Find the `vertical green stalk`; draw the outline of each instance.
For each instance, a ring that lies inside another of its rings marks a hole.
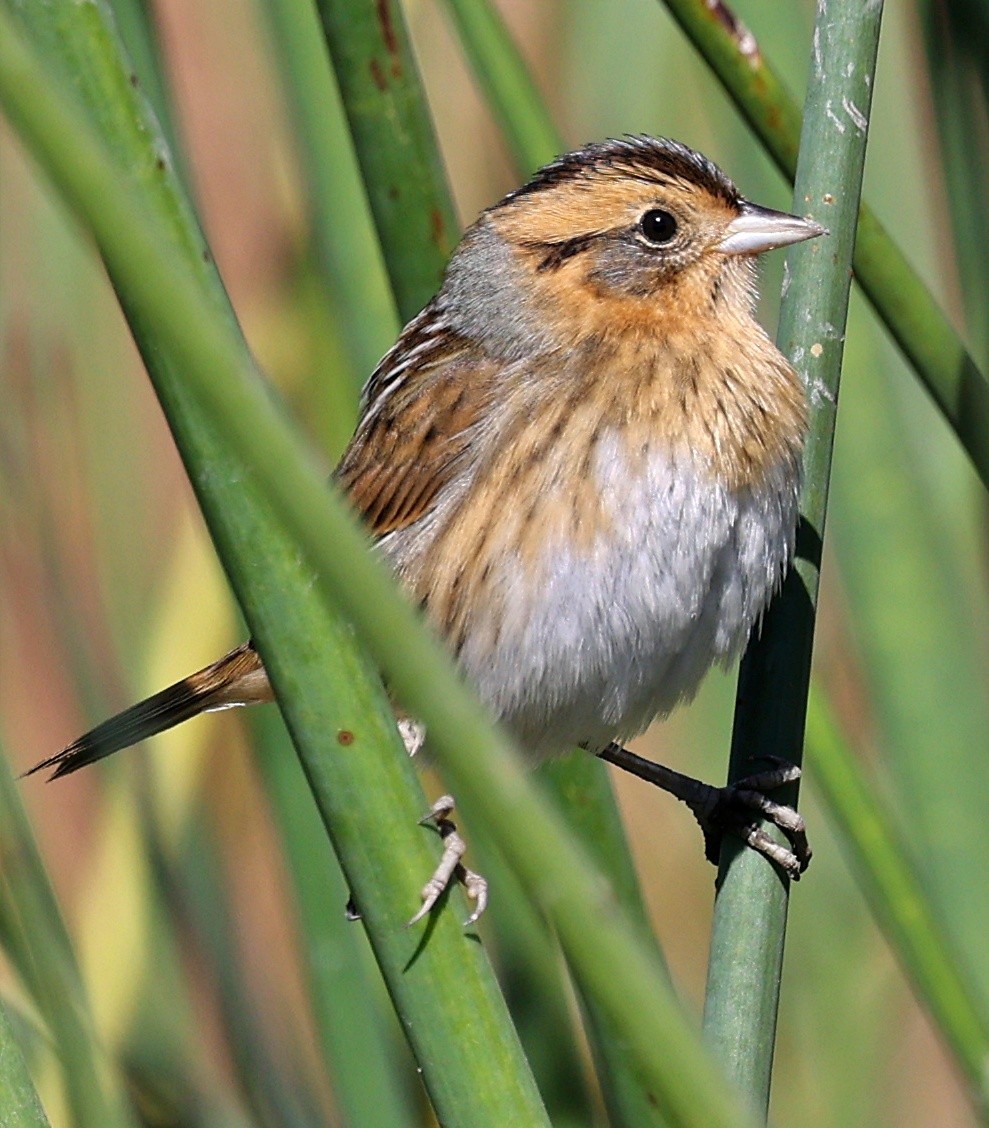
[[[338,88],[330,65],[313,0],[268,0],[258,5],[271,29],[307,188],[307,204],[320,272],[333,307],[358,388],[393,340],[397,328],[394,305],[383,270],[381,251],[370,224],[365,189],[357,169]]]
[[[768,754],[799,762],[803,740],[833,438],[851,272],[882,6],[874,0],[820,0],[814,34],[802,138],[795,182],[794,211],[815,216],[830,228],[830,236],[790,251],[778,335],[779,346],[805,378],[810,396],[811,428],[804,454],[804,482],[796,560],[784,586],[750,643],[741,667],[729,775],[735,781],[752,771],[752,761]],[[723,844],[711,945],[704,1022],[706,1036],[730,1074],[764,1116],[768,1108],[788,898],[787,882],[768,862],[731,838]],[[795,787],[783,801],[796,800]]]
[[[398,0],[316,0],[363,175],[400,317],[404,321],[416,315],[437,289],[447,260],[457,241],[458,227],[420,79]]]
[[[989,485],[989,383],[922,279],[867,205],[862,204],[853,258],[855,275],[866,296],[962,444],[985,484]],[[788,179],[793,177],[800,127],[800,114],[795,102],[749,32],[722,0],[664,0],[665,6],[718,77],[778,167]]]

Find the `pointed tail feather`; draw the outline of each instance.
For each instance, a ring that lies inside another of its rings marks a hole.
[[[200,713],[235,706],[271,701],[273,697],[264,667],[252,643],[247,642],[212,664],[112,717],[77,739],[60,752],[46,759],[25,772],[25,776],[53,768],[49,781],[64,776],[111,754],[164,731]]]

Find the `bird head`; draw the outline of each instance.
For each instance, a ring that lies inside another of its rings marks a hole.
[[[825,233],[816,222],[748,202],[724,173],[706,158],[676,141],[637,136],[588,145],[541,168],[526,184],[489,209],[468,232],[448,270],[447,283],[466,322],[519,352],[570,343],[583,332],[605,333],[639,327],[649,332],[674,332],[681,319],[751,317],[754,299],[753,260],[760,253]]]

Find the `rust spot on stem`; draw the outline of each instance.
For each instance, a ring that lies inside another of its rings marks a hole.
[[[378,89],[383,92],[387,86],[387,81],[383,71],[377,59],[372,58],[370,62],[370,71],[373,82]]]
[[[375,8],[382,39],[386,49],[393,59],[393,75],[399,73],[399,46],[398,39],[390,8],[389,0],[376,0]]]
[[[338,730],[337,737],[338,742],[341,746],[348,747],[354,743],[355,739],[353,732],[345,729]]]
[[[722,0],[704,0],[705,7],[713,19],[722,26],[732,39],[740,54],[754,67],[762,66],[761,56],[756,39],[746,26]]]

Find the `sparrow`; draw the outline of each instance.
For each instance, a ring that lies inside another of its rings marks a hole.
[[[764,794],[799,771],[781,762],[731,788],[708,786],[627,752],[623,744],[692,696],[711,665],[733,663],[783,577],[793,553],[808,410],[804,383],[754,317],[757,255],[826,233],[814,221],[749,203],[717,165],[679,142],[645,135],[588,144],[553,161],[485,212],[467,230],[448,264],[441,288],[378,364],[363,389],[358,425],[334,475],[400,583],[441,637],[488,711],[533,762],[581,747],[657,784],[687,802],[702,824],[710,857],[727,828],[798,878],[811,856],[800,815]],[[274,700],[262,659],[249,641],[205,668],[109,719],[31,769],[61,777],[202,712]],[[449,817],[453,800],[443,796],[429,814],[445,839],[444,859],[425,888],[417,919],[429,910],[452,875],[461,878],[483,912],[487,884],[460,862],[464,846]],[[400,728],[410,753],[425,739],[414,719],[400,714]],[[777,824],[789,840],[785,847],[761,830],[759,816]]]

